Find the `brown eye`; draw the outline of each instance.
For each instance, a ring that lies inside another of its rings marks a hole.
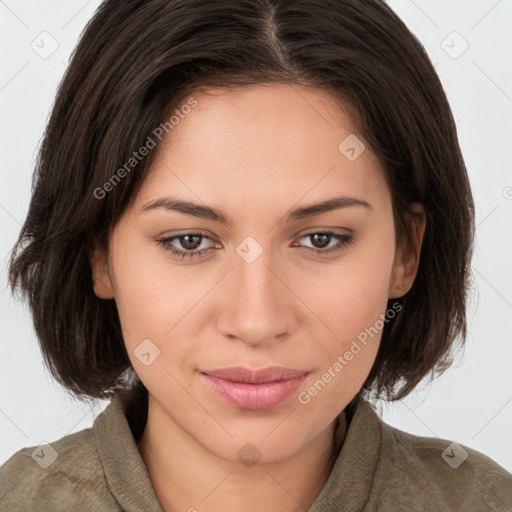
[[[316,234],[308,235],[310,239],[315,247],[316,248],[324,248],[330,244],[328,243],[332,240],[332,236],[328,234],[324,233],[314,233]]]
[[[173,255],[182,258],[190,258],[194,256],[198,256],[212,248],[210,247],[203,247],[200,251],[198,249],[204,241],[211,241],[211,238],[201,233],[185,233],[185,234],[164,238],[157,240],[157,243],[163,247],[167,251]]]
[[[183,236],[177,237],[180,241],[181,246],[186,249],[189,250],[195,250],[200,244],[202,240],[203,236],[201,235],[185,235]]]
[[[300,238],[308,240],[313,245],[309,246],[305,245],[305,248],[310,249],[318,253],[331,253],[329,252],[343,249],[353,241],[353,237],[354,236],[327,231],[325,232],[317,232],[306,234]]]

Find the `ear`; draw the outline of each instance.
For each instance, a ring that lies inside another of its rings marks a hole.
[[[410,233],[413,243],[413,248],[404,243],[402,247],[397,248],[390,281],[389,292],[389,298],[398,298],[404,296],[411,288],[417,273],[420,259],[420,255],[426,224],[426,216],[424,208],[421,203],[412,203],[409,207],[410,210],[407,214]]]
[[[98,247],[96,247],[93,251],[89,258],[91,266],[94,291],[99,298],[107,299],[114,298],[114,291],[108,265],[108,258],[105,250]]]

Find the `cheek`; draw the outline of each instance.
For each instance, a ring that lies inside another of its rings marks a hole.
[[[384,324],[380,316],[385,313],[387,302],[386,287],[376,285],[376,280],[380,277],[372,272],[355,273],[351,272],[338,280],[338,286],[333,280],[326,293],[316,299],[311,297],[311,304],[315,299],[320,318],[330,328],[322,331],[326,334],[315,337],[315,346],[309,359],[318,363],[318,370],[302,394],[298,396],[300,404],[308,404],[319,414],[323,414],[327,411],[339,410],[347,404],[362,386],[372,368],[379,346]]]
[[[338,404],[354,395],[364,382],[373,364],[378,350],[384,324],[383,320],[388,301],[388,292],[394,254],[394,246],[390,244],[383,230],[380,237],[375,235],[371,243],[362,243],[336,265],[327,266],[311,275],[303,286],[304,302],[313,305],[312,309],[329,329],[323,329],[323,336],[317,336],[314,356],[321,364],[312,393],[318,392],[324,385],[330,389],[322,394],[324,401],[332,401]]]
[[[162,264],[161,258],[157,261],[155,257],[158,253],[151,244],[141,243],[131,239],[130,234],[126,233],[120,236],[113,252],[114,258],[112,263],[115,270],[115,280],[116,302],[122,324],[125,331],[125,338],[128,344],[140,343],[141,339],[148,338],[160,339],[172,326],[175,321],[179,293],[173,293],[173,289],[183,291],[180,284],[173,284],[172,277]]]
[[[196,347],[190,340],[196,338],[192,329],[198,329],[199,322],[191,322],[202,298],[208,292],[208,279],[201,283],[197,282],[197,266],[175,266],[151,244],[142,244],[133,239],[127,234],[121,238],[113,264],[116,271],[116,299],[126,347],[133,366],[142,378],[150,380],[156,378],[169,379],[163,368],[174,368],[182,361],[190,358]],[[145,366],[138,354],[150,352],[150,360],[157,354],[154,365]],[[141,250],[128,250],[127,247],[136,247],[143,246]]]
[[[342,342],[357,336],[363,330],[375,324],[381,314],[385,312],[388,300],[389,281],[391,275],[393,260],[393,248],[377,250],[368,244],[362,244],[358,250],[354,250],[338,263],[333,265],[317,266],[314,271],[303,281],[302,294],[306,303],[312,305],[315,312],[329,327],[333,338]]]

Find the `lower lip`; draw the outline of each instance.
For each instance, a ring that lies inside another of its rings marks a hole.
[[[201,374],[211,388],[223,399],[228,403],[239,408],[250,409],[267,409],[275,406],[282,402],[298,389],[307,376],[268,383],[252,384],[230,381],[223,379],[210,376],[205,374]]]

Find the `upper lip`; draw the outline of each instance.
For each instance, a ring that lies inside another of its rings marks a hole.
[[[254,370],[244,367],[238,366],[236,367],[223,368],[203,371],[201,372],[210,376],[236,382],[257,384],[262,383],[266,383],[303,377],[310,372],[294,369],[275,366]]]

